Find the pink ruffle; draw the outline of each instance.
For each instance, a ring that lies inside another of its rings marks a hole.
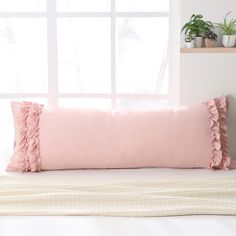
[[[26,121],[28,129],[27,132],[27,145],[28,143],[27,153],[30,170],[32,172],[41,171],[41,159],[40,154],[39,135],[39,114],[41,113],[43,105],[38,104],[34,103],[31,103],[28,114],[27,121]]]
[[[227,128],[225,123],[226,117],[227,107],[228,109],[227,98],[224,96],[216,98],[215,98],[205,103],[204,103],[208,111],[210,122],[211,136],[212,154],[209,166],[210,169],[228,169],[230,164],[230,158],[228,154],[228,141]]]
[[[38,104],[29,102],[22,102],[18,108],[17,115],[17,123],[16,130],[17,128],[18,137],[17,144],[11,162],[7,169],[8,170],[20,170],[24,172],[30,171],[33,172],[41,171],[41,159],[40,155],[39,134],[39,116],[42,110],[43,105]]]

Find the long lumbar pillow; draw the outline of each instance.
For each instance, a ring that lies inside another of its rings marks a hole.
[[[130,110],[121,111],[113,110],[94,110],[48,107],[35,103],[27,102],[12,102],[15,130],[15,143],[13,156],[6,170],[13,171],[33,171],[88,168],[130,168],[153,167],[196,168],[227,169],[230,164],[230,158],[227,151],[227,131],[225,123],[227,108],[227,98],[223,96],[195,106],[189,107],[169,108],[161,110],[150,110],[146,111]]]

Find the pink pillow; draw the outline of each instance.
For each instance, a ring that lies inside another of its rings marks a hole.
[[[227,131],[225,123],[227,104],[225,96],[195,106],[143,111],[135,110],[94,110],[45,107],[39,104],[28,102],[12,102],[15,130],[15,142],[13,155],[7,170],[12,171],[32,171],[89,168],[130,168],[153,167],[198,168],[225,169],[229,168],[230,160],[227,151]]]

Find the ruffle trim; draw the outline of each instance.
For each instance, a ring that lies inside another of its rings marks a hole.
[[[17,136],[16,134],[17,139],[15,142],[15,148],[11,163],[7,169],[8,170],[20,170],[24,172],[30,171],[33,172],[41,171],[41,158],[40,153],[39,130],[39,120],[43,105],[35,103],[29,102],[22,102],[18,104],[16,112],[17,119],[16,130]],[[15,102],[11,105],[14,106]]]
[[[211,159],[209,165],[209,169],[225,169],[225,170],[229,168],[231,158],[229,157],[228,152],[228,139],[226,123],[225,122],[226,118],[226,114],[228,107],[227,98],[225,96],[219,97],[218,97],[211,100],[203,104],[206,106],[210,120],[211,139],[212,153]]]

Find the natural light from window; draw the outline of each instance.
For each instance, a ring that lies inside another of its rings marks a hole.
[[[11,150],[13,136],[12,132],[10,104],[11,100],[30,100],[43,103],[47,105],[89,108],[133,108],[137,109],[156,108],[167,106],[171,95],[170,84],[170,35],[172,16],[170,8],[171,4],[168,0],[20,0],[0,0],[0,7],[0,107],[0,119],[5,121],[0,123],[0,130],[5,130],[0,135],[1,140],[0,154]]]

